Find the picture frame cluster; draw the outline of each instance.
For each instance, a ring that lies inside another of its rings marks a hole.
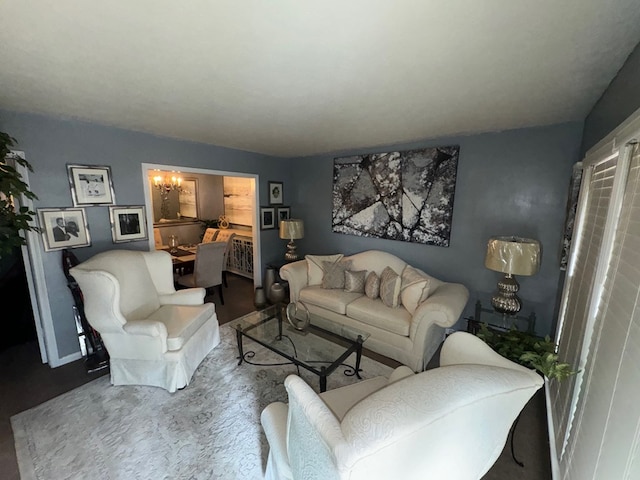
[[[146,222],[145,207],[141,205],[125,206],[116,205],[111,168],[103,165],[89,165],[67,164],[67,172],[73,207],[47,208],[38,208],[37,212],[42,234],[44,248],[45,252],[74,248],[86,247],[92,245],[85,207],[98,206],[108,206],[110,223],[113,243],[118,243],[148,240],[148,230]]]

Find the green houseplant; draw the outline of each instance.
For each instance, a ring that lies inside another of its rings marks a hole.
[[[31,224],[35,213],[28,208],[23,206],[16,208],[12,199],[17,196],[22,195],[29,199],[37,199],[36,195],[30,191],[28,186],[23,180],[19,172],[5,160],[11,151],[11,147],[17,146],[17,141],[6,133],[0,131],[0,258],[12,254],[15,248],[27,243],[21,232],[28,231],[39,231],[39,228]],[[26,160],[15,156],[15,162],[33,172],[32,166]]]
[[[498,353],[507,358],[529,368],[533,368],[548,378],[562,380],[578,372],[573,370],[570,364],[559,362],[555,344],[548,335],[542,338],[513,328],[507,331],[498,331],[489,329],[485,324],[481,324],[477,336],[482,339]]]

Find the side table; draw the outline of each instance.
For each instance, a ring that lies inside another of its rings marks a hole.
[[[497,330],[506,331],[510,329],[514,326],[520,330],[531,334],[535,333],[536,314],[532,311],[529,316],[511,315],[507,315],[496,312],[493,308],[483,308],[480,300],[477,300],[475,307],[475,315],[465,318],[467,321],[467,332],[471,333],[475,335],[480,329],[480,325],[484,323],[488,326]],[[519,328],[526,325],[526,329]]]

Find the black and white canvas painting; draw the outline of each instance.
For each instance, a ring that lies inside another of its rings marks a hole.
[[[449,247],[459,151],[459,146],[443,146],[424,149],[334,158],[333,199],[333,215],[332,224],[334,232],[366,237],[372,237]]]

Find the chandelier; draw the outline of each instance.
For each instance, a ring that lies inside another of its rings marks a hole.
[[[181,183],[183,178],[174,176],[169,177],[168,175],[164,177],[159,175],[153,177],[154,187],[161,191],[166,195],[172,191],[176,191],[181,192],[182,190]]]

